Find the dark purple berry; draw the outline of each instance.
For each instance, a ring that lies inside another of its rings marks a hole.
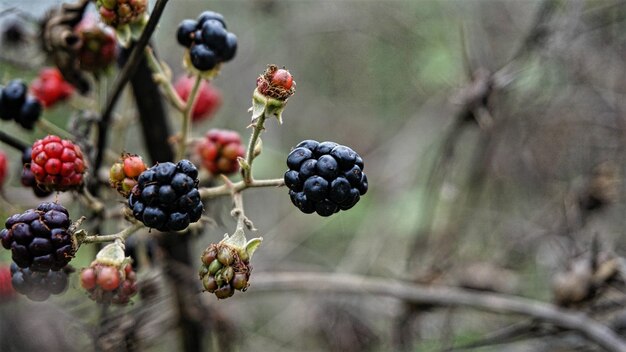
[[[302,184],[302,183],[299,177],[299,173],[298,172],[293,170],[288,170],[284,175],[284,181],[287,187],[293,190],[297,191],[301,190]]]
[[[26,99],[27,91],[27,87],[23,80],[16,79],[9,82],[6,87],[3,88],[0,98],[0,104],[2,107],[3,114],[2,119],[6,120],[17,119],[21,109]]]
[[[191,190],[195,185],[195,181],[190,177],[183,173],[178,173],[172,178],[171,185],[175,192],[179,195],[185,194]]]
[[[324,155],[329,154],[331,150],[337,146],[338,146],[338,144],[333,142],[327,141],[319,143],[319,144],[316,148],[314,152],[315,152],[315,156],[319,158],[320,156]]]
[[[301,180],[305,180],[310,177],[314,175],[316,175],[317,170],[316,167],[318,161],[315,159],[308,159],[303,162],[300,167],[300,171],[299,173]]]
[[[163,162],[165,163],[160,163],[154,167],[156,181],[163,184],[165,183],[169,183],[172,179],[176,172],[176,165],[171,162]]]
[[[350,197],[350,193],[351,187],[350,183],[343,177],[338,177],[331,182],[329,196],[328,196],[330,200],[336,203],[340,203],[344,201]]]
[[[195,180],[198,176],[198,170],[194,164],[188,160],[184,159],[177,163],[177,170],[185,174],[191,178]]]
[[[327,217],[333,214],[339,210],[338,205],[329,200],[325,199],[324,200],[317,202],[315,206],[315,210],[319,216]]]
[[[336,160],[330,155],[323,155],[317,160],[316,168],[317,174],[321,176],[330,181],[336,177],[338,170],[338,164]]]
[[[154,205],[158,200],[158,189],[156,185],[150,185],[146,187],[145,187],[141,193],[141,198],[144,203],[150,206],[150,205]]]
[[[309,149],[302,147],[298,147],[291,151],[287,158],[287,163],[288,167],[292,170],[299,170],[300,166],[304,160],[311,158],[313,154]]]
[[[354,187],[358,187],[361,182],[362,176],[363,175],[361,169],[357,166],[356,165],[344,173],[344,177],[349,181],[353,188]]]
[[[305,181],[303,187],[303,191],[309,200],[316,201],[320,201],[327,197],[328,191],[328,181],[320,176],[312,176]]]
[[[39,100],[33,97],[28,96],[25,102],[22,106],[19,114],[16,118],[16,121],[24,128],[29,130],[33,129],[35,124],[39,118],[41,114],[43,109],[41,104]]]
[[[192,44],[193,40],[192,35],[198,27],[198,22],[194,20],[188,19],[184,19],[179,25],[177,31],[177,42],[183,46],[188,47]]]
[[[174,231],[180,231],[185,229],[189,225],[190,221],[189,215],[186,213],[184,213],[175,212],[170,215],[166,226],[171,230]]]
[[[235,56],[237,51],[238,41],[236,35],[231,32],[228,32],[226,38],[226,45],[224,50],[221,55],[222,62],[223,61],[228,61],[232,60]]]
[[[203,44],[197,44],[192,46],[190,52],[190,56],[193,66],[197,69],[201,71],[207,71],[213,69],[216,65],[218,61],[215,52],[207,46]]]
[[[226,29],[226,26],[224,18],[221,14],[216,12],[210,11],[205,11],[201,13],[197,19],[199,29],[200,28],[205,24],[203,23],[207,22],[209,20],[215,20],[219,21],[224,29]]]
[[[143,221],[145,225],[149,227],[158,229],[163,227],[166,223],[168,219],[166,214],[159,208],[155,207],[146,207],[143,213]]]
[[[319,142],[314,140],[304,140],[296,145],[296,149],[298,147],[303,147],[308,149],[312,151],[312,152],[315,151],[315,150],[319,144]]]
[[[341,169],[347,170],[351,169],[355,163],[357,155],[352,149],[341,145],[339,145],[331,150],[330,155],[334,157],[337,161]]]
[[[207,45],[210,48],[216,53],[218,57],[222,57],[227,47],[227,36],[228,32],[224,28],[221,22],[214,20],[208,20],[201,26],[202,32],[202,38],[203,44]]]

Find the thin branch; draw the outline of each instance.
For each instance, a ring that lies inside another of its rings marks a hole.
[[[258,180],[253,180],[246,184],[243,180],[235,183],[220,185],[222,186],[210,187],[211,188],[205,187],[199,188],[199,192],[202,199],[205,200],[222,196],[225,196],[240,192],[248,188],[269,187],[279,187],[284,186],[284,179],[280,178],[276,179]]]
[[[124,240],[142,228],[144,228],[143,224],[138,222],[127,228],[117,233],[108,235],[96,235],[86,236],[78,241],[81,243],[95,243],[112,242],[118,240]]]
[[[146,53],[146,57],[148,64],[150,68],[153,72],[153,77],[156,83],[160,85],[164,90],[165,95],[176,109],[180,111],[184,111],[186,104],[180,97],[171,83],[168,74],[164,70],[160,62],[156,57],[152,48],[148,47],[145,49]]]
[[[622,340],[613,330],[581,313],[560,308],[550,304],[515,296],[472,291],[449,287],[437,287],[412,284],[391,279],[369,277],[347,274],[317,273],[302,272],[258,273],[254,276],[252,289],[248,292],[269,291],[273,292],[296,291],[304,291],[332,293],[369,294],[388,296],[410,303],[451,307],[460,306],[504,314],[516,314],[534,318],[561,328],[577,332],[607,351],[618,352],[626,351],[626,341]]]
[[[195,103],[202,81],[202,78],[199,74],[195,79],[193,87],[189,95],[188,100],[182,113],[183,117],[181,129],[181,136],[178,147],[177,156],[177,160],[182,160],[185,156],[187,143],[187,139],[191,133],[191,123],[193,111],[193,107]]]
[[[105,148],[108,128],[114,107],[121,94],[123,89],[135,71],[141,59],[144,54],[144,50],[147,46],[150,38],[157,26],[168,0],[157,0],[148,22],[139,39],[133,49],[128,60],[114,83],[112,91],[108,98],[100,120],[98,126],[97,152],[94,164],[94,169],[98,170],[102,162]]]
[[[18,150],[23,153],[23,152],[30,146],[16,138],[9,134],[1,130],[0,131],[0,141]]]

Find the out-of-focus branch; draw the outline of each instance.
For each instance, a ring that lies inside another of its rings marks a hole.
[[[497,313],[523,315],[561,328],[579,333],[587,339],[608,351],[621,352],[626,351],[626,341],[622,340],[613,330],[582,313],[562,309],[550,304],[515,296],[472,291],[449,287],[436,287],[412,284],[390,279],[369,277],[347,274],[298,272],[284,272],[282,273],[258,273],[254,276],[250,292],[269,291],[274,292],[299,291],[331,293],[366,294],[389,296],[413,304],[421,304],[450,307],[465,307]]]

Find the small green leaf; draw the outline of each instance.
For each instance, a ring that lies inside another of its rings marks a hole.
[[[249,261],[252,257],[252,256],[257,249],[260,245],[263,239],[264,238],[260,237],[258,238],[254,238],[248,241],[245,246],[245,252],[247,255]]]

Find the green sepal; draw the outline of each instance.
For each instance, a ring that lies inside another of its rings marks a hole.
[[[238,229],[231,235],[225,234],[224,239],[220,242],[228,245],[235,249],[243,261],[247,262],[251,259],[253,254],[257,249],[260,245],[263,239],[262,237],[256,238],[249,240],[246,239],[243,229]]]
[[[118,41],[122,47],[127,48],[129,48],[130,45],[132,40],[132,33],[130,28],[129,25],[121,25],[115,29],[116,34]]]
[[[253,93],[252,106],[249,110],[252,114],[251,120],[254,124],[261,116],[265,115],[265,117],[275,117],[282,125],[282,112],[284,111],[286,104],[286,100],[283,101],[266,96],[262,94],[256,88]]]
[[[124,249],[121,244],[116,242],[107,245],[100,250],[96,256],[95,262],[101,264],[113,266],[119,268],[131,263],[131,257],[125,257]]]

